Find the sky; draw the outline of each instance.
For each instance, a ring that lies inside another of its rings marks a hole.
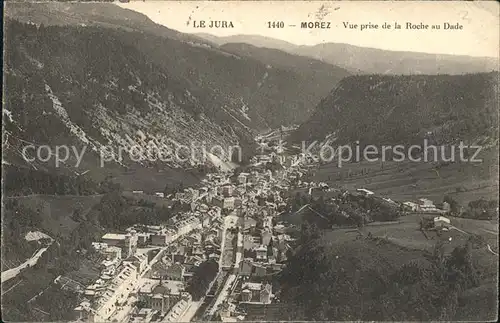
[[[299,45],[313,45],[324,42],[346,43],[360,46],[394,50],[461,55],[499,57],[499,4],[495,1],[481,2],[463,1],[344,1],[339,2],[301,1],[173,1],[146,0],[148,1],[133,1],[119,6],[143,13],[155,22],[185,33],[207,33],[217,36],[225,36],[243,34],[264,36],[279,39]],[[234,28],[194,28],[194,21],[223,20],[232,21]],[[304,21],[322,21],[330,23],[330,29],[300,29],[300,23]],[[404,28],[407,22],[415,24],[441,25],[441,30],[410,30]],[[444,30],[443,26],[446,22],[452,24],[458,23],[464,26],[462,30]],[[283,21],[285,28],[268,28],[268,21],[273,22]],[[360,30],[360,24],[379,24],[378,29]],[[344,28],[344,23],[357,24],[357,29]],[[380,28],[386,22],[393,27],[389,30]],[[394,30],[395,21],[402,25],[402,29]]]

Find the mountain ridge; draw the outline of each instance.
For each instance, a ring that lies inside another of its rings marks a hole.
[[[159,161],[145,156],[134,158],[130,156],[132,147],[140,147],[145,154],[150,143],[170,157],[164,164],[170,167],[182,167],[194,162],[187,152],[181,152],[178,159],[175,154],[176,145],[180,144],[189,147],[192,142],[229,146],[238,144],[245,135],[250,143],[253,134],[244,129],[235,129],[236,125],[230,126],[231,116],[222,111],[217,114],[210,113],[180,80],[169,76],[165,70],[152,63],[138,50],[120,41],[120,32],[98,29],[101,27],[83,28],[51,26],[46,28],[9,21],[5,29],[7,50],[5,58],[5,85],[7,89],[4,110],[4,128],[8,136],[5,145],[5,156],[16,164],[27,163],[21,152],[28,143],[37,147],[48,145],[53,149],[59,145],[69,145],[82,152],[87,147],[82,164],[77,166],[75,158],[68,158],[63,166],[75,173],[76,167],[103,168],[103,149],[112,154],[116,160],[106,157],[106,167],[122,169],[132,164],[140,164],[147,168]],[[30,165],[36,169],[42,166],[36,160]],[[121,154],[121,149],[125,152],[122,160],[117,154]],[[198,146],[195,150],[202,155]]]
[[[194,36],[183,34],[153,22],[146,16],[113,4],[67,3],[8,3],[5,7],[6,18],[5,69],[7,94],[3,114],[8,135],[5,163],[47,171],[55,171],[53,159],[46,165],[37,162],[27,163],[19,151],[28,144],[43,145],[76,144],[81,150],[84,144],[89,147],[80,165],[81,169],[74,169],[77,159],[72,155],[58,171],[74,176],[90,169],[102,180],[108,172],[122,172],[129,167],[156,167],[157,163],[131,163],[129,159],[119,163],[109,162],[104,169],[98,166],[100,147],[110,142],[114,150],[124,148],[126,152],[136,143],[143,148],[148,141],[158,142],[161,137],[186,145],[191,140],[208,144],[241,145],[245,156],[253,152],[253,137],[257,131],[306,120],[313,108],[326,92],[302,86],[304,79],[293,66],[272,67],[254,58],[231,53]],[[192,163],[167,163],[167,167],[190,168]],[[334,75],[329,81],[334,83],[341,78]]]
[[[196,36],[206,39],[220,46],[226,45],[230,43],[247,43],[256,47],[273,48],[281,50],[291,54],[313,58],[347,69],[350,73],[361,74],[458,74],[477,72],[499,71],[498,57],[482,57],[406,51],[398,51],[352,45],[345,43],[325,43],[313,45],[297,45],[273,38],[256,35],[239,35],[220,37],[201,33]]]
[[[303,89],[301,72],[290,68],[270,68],[258,60],[248,56],[242,58],[226,51],[199,37],[188,34],[183,34],[153,22],[146,16],[113,4],[87,4],[83,3],[73,4],[52,3],[40,4],[16,4],[6,5],[6,15],[11,18],[40,25],[75,26],[79,27],[96,26],[129,32],[121,40],[138,48],[154,62],[171,70],[177,77],[186,81],[188,86],[201,89],[202,93],[207,86],[215,96],[213,100],[222,102],[222,110],[227,105],[239,121],[253,129],[261,130],[304,121],[322,96],[323,92],[318,93],[313,89]],[[330,81],[337,81],[346,73],[343,73]]]
[[[447,144],[458,139],[476,139],[484,135],[494,141],[498,127],[498,97],[498,72],[459,75],[361,75],[344,78],[318,106],[314,114],[292,134],[292,140],[324,140],[328,138],[339,144],[343,144],[358,141],[366,143],[397,144],[408,144],[428,138],[432,133],[432,139],[438,143]]]

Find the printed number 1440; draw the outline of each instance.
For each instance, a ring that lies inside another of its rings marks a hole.
[[[272,21],[274,22],[268,21],[268,28],[284,28],[284,22],[282,21]]]

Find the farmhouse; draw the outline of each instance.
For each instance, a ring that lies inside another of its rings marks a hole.
[[[451,221],[447,218],[442,216],[438,216],[434,218],[434,227],[439,228],[445,227],[451,224]]]
[[[419,209],[419,205],[413,202],[407,201],[409,202],[404,202],[403,204],[409,211],[414,212],[418,211]]]
[[[434,204],[433,201],[424,198],[420,198],[417,202],[417,203],[419,206],[420,211],[425,211],[437,209],[436,208]]]
[[[449,203],[445,202],[443,202],[442,207],[441,209],[445,212],[449,212],[451,211],[451,207]]]
[[[356,189],[357,192],[361,195],[365,196],[369,196],[374,194],[374,192],[368,190],[363,188],[359,189]]]

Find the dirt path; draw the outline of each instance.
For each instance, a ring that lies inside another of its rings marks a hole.
[[[500,255],[499,254],[492,250],[490,244],[486,244],[486,247],[489,252],[496,256]],[[470,234],[464,231],[453,226],[450,226],[451,229],[454,229],[464,234],[469,235],[471,235]],[[484,229],[481,230],[491,233],[499,235],[498,234],[498,233]]]
[[[491,246],[488,244],[487,245],[487,250],[493,254],[494,255],[498,256],[499,254],[492,250]]]

